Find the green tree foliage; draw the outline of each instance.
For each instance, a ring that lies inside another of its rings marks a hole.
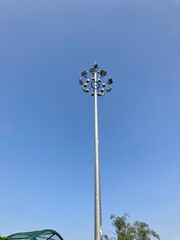
[[[5,237],[0,236],[0,240],[9,240],[7,239],[9,238]]]
[[[136,221],[132,223],[132,224],[127,221],[127,218],[130,216],[127,214],[125,214],[121,217],[116,216],[111,214],[112,224],[115,230],[115,237],[109,237],[106,235],[103,236],[104,240],[148,240],[155,239],[160,240],[160,238],[158,234],[156,232],[149,228],[148,224],[145,223],[140,221]]]

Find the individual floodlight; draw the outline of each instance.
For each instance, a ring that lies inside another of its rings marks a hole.
[[[90,92],[92,93],[89,95],[94,96],[94,92]]]
[[[83,85],[83,83],[82,79],[79,79],[79,84],[82,85]]]
[[[90,68],[90,70],[89,70],[91,73],[95,73],[96,72],[96,68]]]
[[[95,77],[92,77],[92,81],[95,81]]]
[[[81,74],[83,78],[84,77],[87,75],[87,71],[83,71]]]
[[[98,64],[94,64],[94,68],[96,69],[100,68],[98,66]]]
[[[103,83],[102,86],[105,87],[106,85],[106,83]]]
[[[113,82],[112,78],[108,78],[108,82],[106,83],[111,84],[113,83]]]
[[[106,76],[107,72],[103,70],[101,70],[98,72],[102,77]]]
[[[87,93],[88,91],[89,93],[89,89],[84,87],[83,86],[82,90]]]
[[[84,87],[87,87],[87,83],[84,83]]]
[[[104,96],[106,94],[104,93],[98,92],[98,96]]]
[[[101,88],[101,92],[104,92],[104,88]]]
[[[89,83],[90,81],[90,79],[86,79],[86,82]]]
[[[112,88],[111,86],[105,91],[109,92],[113,89]]]
[[[98,83],[102,82],[101,81],[100,77],[98,80]]]

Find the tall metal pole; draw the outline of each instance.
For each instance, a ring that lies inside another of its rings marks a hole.
[[[112,88],[110,85],[113,83],[112,78],[108,78],[108,82],[102,82],[102,77],[106,76],[106,71],[102,70],[98,70],[98,65],[94,64],[93,68],[90,68],[89,71],[84,71],[81,73],[82,77],[79,81],[80,84],[83,85],[82,90],[87,93],[89,93],[90,91],[91,96],[94,96],[94,142],[95,146],[94,151],[94,201],[94,240],[101,240],[102,238],[102,223],[101,204],[101,198],[100,177],[100,169],[99,150],[99,146],[98,125],[98,96],[104,96],[106,92],[110,92]],[[87,77],[88,73],[90,73],[93,75],[91,79]]]
[[[94,177],[95,177],[94,181],[95,187],[95,199],[94,204],[95,202],[94,211],[95,211],[94,214],[95,219],[94,220],[94,235],[95,233],[94,239],[97,240],[101,240],[102,234],[102,224],[101,205],[101,197],[100,178],[100,168],[99,151],[99,147],[98,120],[98,104],[97,85],[98,87],[97,78],[97,74],[95,71],[94,76],[95,80],[94,99],[94,131],[95,131],[94,135],[95,151],[95,155],[94,164],[95,168],[94,173],[95,171]]]

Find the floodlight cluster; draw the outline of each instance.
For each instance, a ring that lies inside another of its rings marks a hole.
[[[82,90],[87,93],[90,93],[91,96],[95,96],[94,95],[96,89],[97,91],[98,96],[105,96],[106,92],[110,92],[112,90],[112,86],[111,85],[113,82],[112,78],[107,77],[107,81],[103,81],[103,76],[104,78],[107,74],[107,72],[103,70],[98,70],[98,68],[99,68],[97,64],[94,64],[93,68],[91,68],[87,71],[83,71],[81,74],[82,77],[79,80],[80,85],[82,85]]]

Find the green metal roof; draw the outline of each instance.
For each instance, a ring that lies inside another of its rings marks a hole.
[[[36,231],[28,232],[22,232],[13,234],[8,236],[7,238],[11,239],[12,240],[63,240],[62,236],[60,234],[53,230],[49,229],[45,229],[45,230]]]

